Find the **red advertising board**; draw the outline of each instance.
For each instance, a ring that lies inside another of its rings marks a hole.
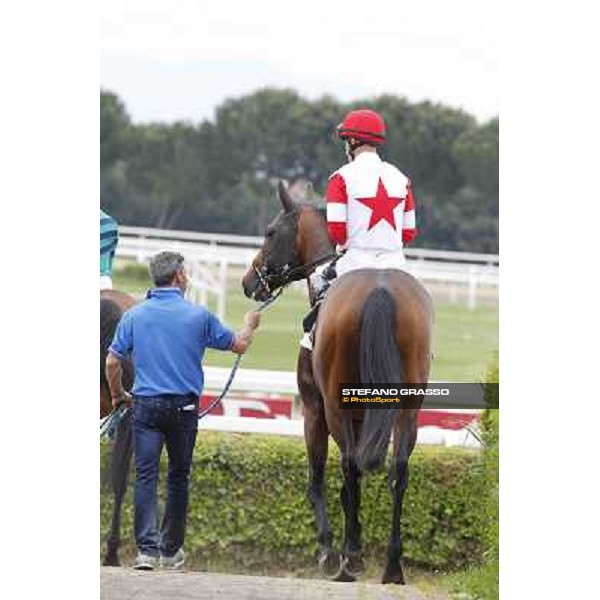
[[[293,399],[289,396],[273,394],[245,393],[243,394],[231,394],[223,402],[211,411],[211,415],[216,416],[223,415],[233,417],[245,417],[265,419],[293,419]],[[451,411],[438,409],[420,410],[418,427],[436,427],[449,430],[459,430],[472,423],[477,419],[479,413],[471,411]],[[217,395],[210,393],[202,394],[201,401],[201,408],[207,408]],[[298,408],[298,416],[301,416],[301,408]]]

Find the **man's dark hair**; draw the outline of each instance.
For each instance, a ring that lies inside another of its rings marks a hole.
[[[167,286],[171,284],[175,275],[181,268],[184,262],[184,257],[180,253],[168,251],[162,251],[151,258],[149,265],[149,273],[156,287]]]

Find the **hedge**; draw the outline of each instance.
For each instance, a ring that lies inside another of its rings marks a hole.
[[[307,458],[303,440],[263,435],[200,432],[196,444],[191,480],[188,525],[185,547],[191,567],[210,570],[230,570],[266,573],[284,570],[297,572],[314,566],[317,546],[315,538],[315,518],[306,496],[307,478]],[[410,480],[404,503],[403,526],[405,560],[410,564],[435,568],[451,568],[481,562],[487,520],[482,498],[485,478],[483,457],[480,451],[459,448],[417,447],[410,461]],[[391,519],[391,501],[385,472],[363,478],[361,512],[365,557],[383,564]],[[342,527],[342,509],[339,500],[341,477],[338,448],[330,443],[327,485],[329,514],[337,548],[341,545]],[[130,559],[135,551],[132,529],[132,492],[130,488],[124,505],[122,558]],[[101,495],[101,540],[105,539],[110,520],[111,497],[108,489],[103,487]],[[160,485],[160,511],[164,505],[166,459],[162,461]],[[100,445],[103,468],[108,464],[108,447]]]
[[[484,447],[483,464],[483,493],[481,499],[481,505],[483,517],[482,525],[483,559],[481,564],[464,572],[455,574],[450,583],[450,591],[462,593],[465,598],[476,600],[496,600],[499,596],[499,443],[499,409],[488,409],[483,414],[482,423]],[[499,383],[499,370],[497,355],[487,371],[486,381],[492,383]],[[498,386],[487,388],[488,392],[499,395]],[[498,406],[498,397],[489,399],[491,405]]]
[[[499,549],[499,409],[489,409],[484,412],[482,420],[485,447],[484,458],[484,469],[486,496],[486,508],[484,526],[484,537],[486,553],[486,558],[491,561],[498,561]],[[489,368],[487,375],[487,381],[493,383],[499,383],[499,372],[498,357]],[[498,396],[498,388],[496,387],[490,390]],[[496,396],[494,405],[498,406],[498,400]]]

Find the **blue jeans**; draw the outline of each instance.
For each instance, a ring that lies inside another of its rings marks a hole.
[[[136,476],[135,491],[135,539],[140,552],[152,556],[173,556],[184,543],[188,498],[188,485],[193,452],[198,426],[198,398],[192,395],[182,396],[168,395],[152,397],[135,397],[133,404],[133,428]],[[157,509],[157,490],[159,470],[159,461],[164,443],[168,456],[168,490],[167,501],[159,537]]]

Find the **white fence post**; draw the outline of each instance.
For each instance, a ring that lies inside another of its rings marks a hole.
[[[469,268],[468,289],[468,308],[473,311],[476,307],[477,285],[478,274],[475,266],[471,265]]]
[[[228,264],[226,258],[221,258],[219,266],[219,285],[218,302],[217,313],[220,320],[223,321],[225,318],[226,301],[227,287],[227,276]]]

